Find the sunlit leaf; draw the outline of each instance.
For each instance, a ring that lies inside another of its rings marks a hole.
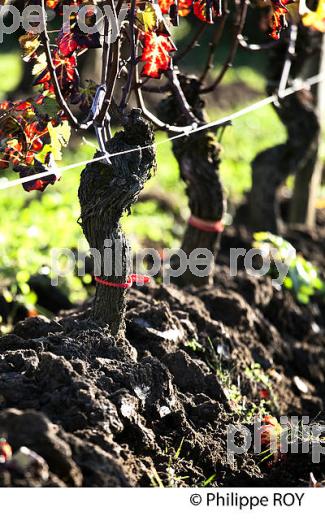
[[[168,14],[171,6],[175,4],[175,1],[173,0],[158,0],[158,3],[162,13],[164,14]]]
[[[43,53],[37,56],[37,60],[33,67],[32,72],[33,75],[37,76],[46,69],[47,65],[46,57],[45,53]]]
[[[302,20],[304,25],[308,27],[310,27],[321,32],[325,32],[325,0],[319,0],[318,5],[316,11],[311,11],[303,16]]]
[[[50,9],[54,9],[60,4],[61,0],[46,0],[46,6]]]
[[[176,50],[176,49],[170,38],[164,35],[158,35],[155,33],[146,33],[143,38],[143,51],[141,59],[145,64],[142,71],[142,74],[153,78],[159,78],[162,72],[167,70],[170,68],[171,58],[169,53]]]
[[[136,23],[140,30],[144,32],[153,31],[157,26],[157,22],[158,20],[157,11],[152,3],[146,2],[144,10],[139,10],[136,15]]]
[[[295,0],[271,0],[272,4],[271,25],[271,29],[270,36],[277,41],[280,37],[281,31],[287,27],[288,25],[286,18],[288,12],[287,5],[295,2]]]
[[[212,5],[208,8],[207,9],[207,4],[206,0],[194,0],[193,5],[193,12],[196,17],[202,21],[211,24],[215,23],[214,22],[213,18],[214,19],[218,14]]]
[[[23,52],[23,59],[28,62],[34,54],[40,45],[41,41],[40,43],[39,34],[28,33],[19,37],[19,42]]]
[[[54,127],[51,122],[48,125],[48,129],[51,141],[51,147],[54,160],[58,161],[62,159],[61,149],[67,145],[69,141],[71,133],[71,129],[69,124],[67,121],[63,121],[60,125]]]
[[[185,17],[186,16],[190,13],[192,8],[193,2],[193,0],[179,0],[177,5],[178,11],[179,16]],[[176,4],[175,0],[158,0],[158,3],[161,10],[163,14],[167,14],[169,13],[172,6],[176,6]]]

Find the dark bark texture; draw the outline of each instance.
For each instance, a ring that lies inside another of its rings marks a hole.
[[[192,216],[209,221],[218,221],[222,219],[225,207],[225,200],[219,174],[220,154],[221,148],[212,132],[208,131],[202,131],[173,141],[173,151],[179,165],[180,175],[186,186],[186,191]],[[181,248],[188,256],[195,248],[205,248],[212,252],[214,256],[218,253],[221,233],[201,231],[188,224],[185,232]],[[197,79],[183,76],[180,80],[185,96],[194,114],[199,121],[205,122],[204,103],[199,95],[200,85]],[[171,123],[184,124],[188,123],[179,108],[172,95],[162,102],[160,106],[161,115]],[[172,281],[181,286],[189,285],[202,286],[208,284],[212,278],[212,271],[213,263],[210,274],[206,276],[197,276],[187,269],[183,275],[177,277]]]
[[[280,217],[278,194],[280,188],[289,175],[295,175],[296,188],[304,178],[304,190],[308,189],[317,159],[319,142],[320,126],[316,105],[316,97],[314,89],[310,91],[303,90],[281,100],[274,107],[279,117],[286,128],[288,136],[286,142],[270,148],[258,154],[252,164],[252,189],[250,195],[250,218],[253,229],[258,230],[266,230],[278,234],[283,233],[283,224]],[[321,46],[321,35],[304,27],[300,27],[298,33],[296,52],[292,62],[291,78],[300,77],[308,77],[311,73],[310,62],[319,64],[319,57]],[[268,71],[268,93],[273,94],[278,87],[283,65],[286,55],[288,43],[285,38],[281,43],[270,51]],[[316,74],[315,69],[311,74]],[[307,170],[310,175],[305,175]]]
[[[111,158],[111,165],[100,162],[87,165],[81,175],[79,191],[79,197],[81,209],[80,224],[91,248],[97,249],[94,253],[95,261],[95,274],[100,275],[101,279],[116,283],[125,283],[130,273],[130,252],[128,244],[119,223],[121,217],[136,201],[155,164],[155,154],[152,146],[154,138],[150,124],[143,119],[139,110],[132,110],[125,122],[123,131],[118,132],[108,143],[108,152],[112,154],[129,150],[139,147],[137,151],[117,156]],[[97,283],[95,297],[92,310],[93,319],[109,325],[113,335],[124,334],[125,296],[126,289],[115,287],[110,287]],[[146,150],[139,148],[149,146]]]

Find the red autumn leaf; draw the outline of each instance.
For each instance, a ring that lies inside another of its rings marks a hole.
[[[278,40],[280,37],[281,30],[287,27],[286,15],[288,12],[286,5],[294,3],[294,0],[272,0],[272,7],[271,28],[271,32],[270,34],[273,39]]]
[[[35,154],[40,152],[49,139],[48,134],[48,118],[46,114],[43,119],[40,115],[35,113],[35,108],[29,100],[12,103],[9,107],[10,111],[4,112],[0,121],[0,135],[1,139],[0,154],[0,169],[8,168],[11,164],[14,168],[30,166],[34,163]]]
[[[196,17],[202,21],[206,23],[213,24],[215,18],[222,15],[222,9],[219,5],[217,1],[210,2],[208,10],[207,7],[207,0],[194,0],[193,5],[193,12]]]
[[[42,123],[38,121],[33,121],[25,126],[24,130],[25,134],[29,139],[33,139],[35,136],[38,137],[42,135],[44,135],[44,131],[46,130],[46,124]]]
[[[212,10],[211,8],[209,12],[207,12],[206,0],[195,0],[193,4],[193,12],[196,17],[202,21],[208,23],[212,24],[213,22],[213,16]]]
[[[0,104],[0,110],[6,110],[10,109],[13,105],[13,103],[9,101],[2,101]]]
[[[47,67],[38,75],[38,76],[34,81],[33,85],[47,85],[51,80],[51,76],[49,71]]]
[[[34,161],[34,152],[30,150],[26,153],[25,160],[26,165],[32,165],[32,164]]]
[[[55,9],[59,4],[61,0],[46,0],[46,6],[50,9]]]
[[[286,27],[286,23],[285,14],[287,13],[287,9],[284,7],[275,7],[273,11],[272,18],[272,29],[270,34],[273,39],[278,40],[280,37],[281,30]]]
[[[63,57],[55,50],[53,57],[53,63],[57,73],[59,81],[63,84],[65,81],[72,82],[75,80],[76,71],[77,63],[76,57],[74,55],[67,57]]]
[[[31,109],[32,109],[32,104],[28,101],[23,101],[21,102],[17,102],[14,107],[16,111],[25,111]]]
[[[190,13],[193,2],[193,0],[179,0],[178,3],[178,14],[183,17],[187,16]],[[168,14],[172,5],[175,5],[175,0],[158,0],[158,3],[163,14]]]
[[[193,0],[179,0],[178,5],[178,14],[183,17],[187,16],[191,11],[191,8],[193,4]]]
[[[259,391],[259,395],[261,399],[268,399],[270,398],[270,394],[269,390],[265,389],[260,389]]]
[[[77,50],[78,46],[77,42],[76,41],[73,36],[73,32],[68,32],[64,33],[64,32],[58,37],[57,42],[60,54],[64,57],[70,56],[73,52]]]
[[[18,165],[21,161],[23,157],[23,152],[22,154],[23,146],[17,139],[13,139],[8,141],[7,142],[7,146],[5,149],[5,154],[3,158],[6,160],[10,161],[14,166]]]
[[[49,184],[53,184],[61,178],[59,172],[54,172],[45,177],[40,179],[30,180],[23,183],[23,187],[27,192],[34,191],[44,191]],[[19,172],[20,178],[24,179],[24,178],[34,174],[42,172],[47,171],[50,165],[45,165],[40,163],[36,159],[32,167],[25,166],[21,166],[16,169]]]
[[[75,55],[67,56],[61,56],[57,50],[55,50],[52,55],[52,59],[53,63],[60,86],[63,92],[64,93],[72,87],[78,83],[79,78],[77,68],[77,60]],[[47,67],[39,75],[34,82],[35,85],[43,85],[44,89],[49,93],[53,92],[53,86],[51,83],[51,76]]]
[[[82,31],[76,22],[70,31],[61,31],[56,41],[58,48],[60,56],[64,57],[68,57],[72,55],[75,51],[80,51],[85,49],[96,48],[101,48],[99,33],[95,33],[87,34]]]
[[[29,192],[32,191],[39,191],[43,192],[49,183],[50,184],[54,184],[55,180],[54,182],[44,182],[44,180],[42,179],[38,179],[29,183],[23,183],[23,188],[24,186],[25,191]],[[22,174],[21,177],[22,178],[23,178]]]
[[[6,143],[5,147],[2,152],[1,157],[1,169],[7,169],[11,163],[14,167],[15,166],[19,165],[25,157],[25,155],[23,152],[23,144],[16,139],[9,139]]]
[[[170,67],[171,59],[169,52],[177,50],[168,36],[160,35],[159,36],[155,33],[146,33],[143,37],[143,51],[141,59],[145,64],[142,71],[143,75],[153,78],[159,78],[162,72],[168,70]]]
[[[168,14],[171,6],[175,4],[175,1],[173,0],[158,0],[158,3],[161,10],[163,14]]]

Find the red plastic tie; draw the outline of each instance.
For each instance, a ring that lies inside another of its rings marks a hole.
[[[199,229],[201,231],[208,232],[219,233],[223,232],[224,228],[224,225],[221,220],[219,221],[210,221],[201,219],[195,216],[191,215],[189,219],[188,224],[195,228]]]
[[[126,282],[122,283],[112,282],[108,280],[105,280],[99,277],[95,277],[95,281],[100,284],[110,287],[113,287],[126,289],[130,288],[133,284],[134,283],[144,283],[142,284],[150,283],[151,279],[149,276],[142,275],[138,274],[133,274],[129,275]]]

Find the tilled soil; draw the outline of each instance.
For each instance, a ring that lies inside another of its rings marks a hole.
[[[180,290],[174,286],[153,286],[129,291],[126,339],[116,342],[107,329],[91,321],[87,306],[51,321],[39,316],[17,323],[12,333],[0,338],[0,434],[6,437],[14,452],[25,445],[44,459],[26,471],[0,463],[0,486],[202,486],[207,479],[215,486],[289,486],[308,485],[310,471],[320,481],[325,478],[325,463],[313,464],[311,454],[289,454],[276,461],[272,456],[264,462],[251,450],[230,460],[227,456],[227,425],[249,425],[256,414],[287,415],[307,415],[314,420],[321,421],[325,402],[325,376],[324,303],[315,300],[309,307],[296,304],[291,292],[274,290],[270,278],[257,279],[242,272],[230,278],[227,263],[227,249],[251,244],[251,237],[245,229],[226,232],[214,285],[208,288]],[[322,267],[324,262],[324,237],[305,235],[297,230],[295,247],[307,250],[306,258],[313,259]]]

